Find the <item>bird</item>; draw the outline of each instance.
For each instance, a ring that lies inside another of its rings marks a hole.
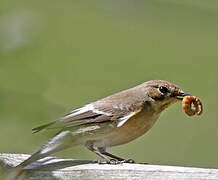
[[[85,147],[99,156],[108,163],[119,162],[131,162],[131,159],[122,158],[108,152],[107,149],[111,147],[121,145],[129,142],[145,134],[155,123],[160,116],[161,113],[172,104],[182,100],[186,96],[191,95],[186,93],[178,86],[165,80],[150,80],[132,88],[125,90],[119,92],[96,101],[87,104],[81,107],[75,109],[61,118],[57,120],[41,126],[32,129],[34,133],[44,130],[57,129],[58,133],[27,159],[25,160],[15,168],[17,172],[22,170],[26,166],[38,160],[65,149],[81,145]]]

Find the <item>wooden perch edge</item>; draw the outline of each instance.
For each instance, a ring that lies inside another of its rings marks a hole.
[[[55,180],[76,180],[80,179],[85,180],[109,180],[107,179],[119,180],[123,179],[128,180],[132,179],[136,180],[141,179],[152,180],[156,179],[167,180],[175,179],[182,180],[186,179],[187,180],[218,180],[218,169],[198,168],[187,167],[169,166],[158,165],[136,164],[131,164],[127,163],[115,165],[103,164],[94,163],[93,161],[83,160],[61,159],[53,157],[48,157],[43,159],[29,165],[25,169],[24,174],[22,174],[22,180]],[[0,180],[4,179],[3,175],[10,171],[11,168],[17,165],[27,158],[29,157],[29,155],[23,154],[10,154],[2,153],[0,156]]]

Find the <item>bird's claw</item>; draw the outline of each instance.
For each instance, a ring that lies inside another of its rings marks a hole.
[[[135,161],[131,159],[126,159],[120,160],[114,159],[110,159],[105,161],[98,160],[94,161],[95,163],[102,164],[109,164],[114,165],[126,163],[135,163]]]
[[[110,159],[110,160],[106,162],[109,164],[115,165],[118,164],[122,164],[123,162],[116,159]]]
[[[100,164],[109,164],[114,165],[123,163],[124,162],[114,159],[110,159],[105,161],[103,160],[104,161],[100,160],[97,160],[97,163]],[[96,161],[95,160],[95,162],[96,162]]]

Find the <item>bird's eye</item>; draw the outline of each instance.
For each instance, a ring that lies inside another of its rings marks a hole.
[[[159,89],[160,92],[164,94],[169,92],[168,88],[164,87],[165,86],[160,86]]]

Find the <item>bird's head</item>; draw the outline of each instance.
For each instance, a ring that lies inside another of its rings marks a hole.
[[[144,84],[146,87],[147,96],[154,107],[159,111],[161,111],[168,107],[169,105],[178,101],[180,101],[184,98],[182,97],[189,95],[183,91],[176,85],[167,81],[163,80],[150,80],[152,81],[148,81]]]

